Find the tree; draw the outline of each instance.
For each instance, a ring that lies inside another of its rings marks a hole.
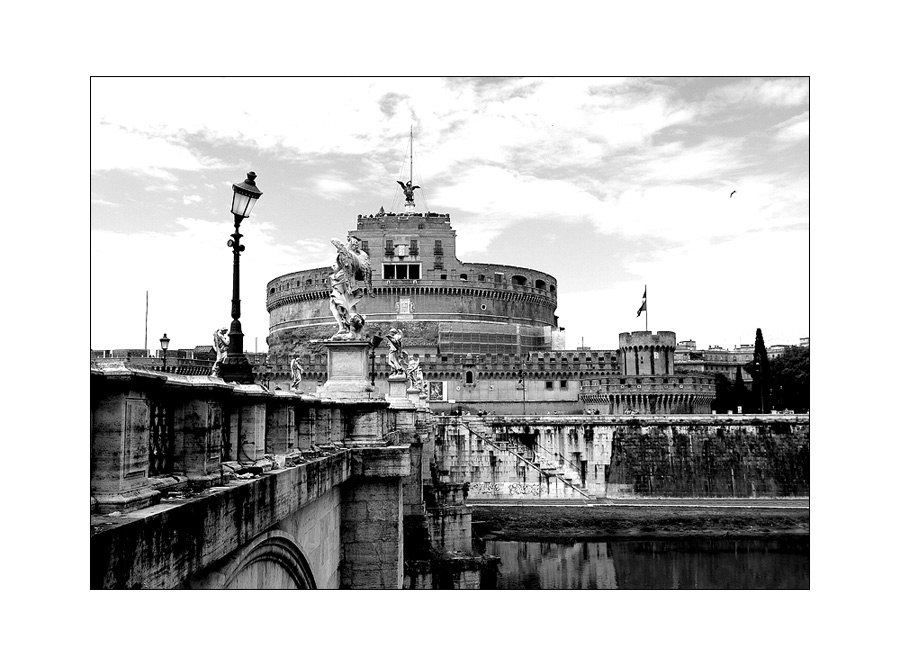
[[[745,385],[740,367],[738,367],[736,371],[736,376],[734,384],[734,388],[732,402],[736,407],[741,407],[743,413],[747,413],[750,405],[750,395]]]
[[[726,413],[730,410],[735,411],[734,394],[734,385],[730,379],[724,374],[720,373],[715,373],[715,385],[716,393],[711,408],[720,414]]]
[[[761,329],[757,327],[753,361],[744,367],[750,373],[753,379],[752,392],[752,410],[761,413],[765,413],[766,409],[771,409],[772,405],[770,394],[770,378],[768,357]]]
[[[810,396],[810,375],[809,366],[810,352],[809,348],[791,346],[782,355],[772,360],[770,367],[771,386],[778,397],[778,409],[790,409],[800,413],[809,410]]]

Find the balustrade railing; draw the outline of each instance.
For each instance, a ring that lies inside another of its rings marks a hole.
[[[159,476],[174,473],[174,416],[171,407],[162,400],[152,400],[150,404],[150,435],[149,458],[149,476]]]

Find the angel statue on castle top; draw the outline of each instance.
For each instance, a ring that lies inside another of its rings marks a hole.
[[[371,266],[368,254],[360,248],[361,240],[353,236],[348,236],[346,243],[336,239],[330,240],[337,250],[337,254],[330,279],[332,288],[330,299],[330,309],[338,325],[338,331],[330,338],[334,340],[353,340],[361,338],[365,319],[355,308],[366,294],[373,295]]]
[[[411,180],[405,184],[401,181],[395,181],[400,185],[403,190],[407,203],[413,203],[414,190],[420,188],[420,186],[413,186]]]

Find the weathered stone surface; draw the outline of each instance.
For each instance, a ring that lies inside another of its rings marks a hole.
[[[366,341],[324,341],[323,345],[327,350],[327,381],[316,393],[321,396],[356,397],[363,398],[372,396],[374,389],[368,381],[368,363],[370,344]]]
[[[404,477],[410,474],[409,446],[381,446],[383,447],[358,448],[352,449],[352,463],[353,475],[361,477]]]
[[[316,462],[271,472],[253,480],[231,482],[228,486],[212,488],[188,500],[141,509],[112,520],[102,516],[92,518],[93,532],[91,539],[91,588],[130,588],[163,589],[183,586],[189,577],[214,564],[280,521],[291,522],[294,513],[334,490],[338,492],[322,505],[334,512],[341,498],[337,488],[350,477],[349,452],[342,451]],[[323,567],[338,560],[336,541],[332,540],[330,553],[322,552],[320,558]],[[321,570],[321,577],[336,584],[336,566],[334,571]],[[302,525],[301,515],[293,519],[297,525]],[[326,547],[327,540],[310,548]],[[331,523],[336,525],[337,517],[332,515]],[[327,585],[317,580],[317,587]],[[297,539],[302,543],[302,533]]]

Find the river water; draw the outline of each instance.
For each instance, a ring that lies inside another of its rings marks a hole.
[[[496,582],[496,589],[809,589],[809,536],[782,536],[765,539],[703,539],[693,538],[638,540],[557,542],[551,541],[485,541],[485,554],[502,558]]]

